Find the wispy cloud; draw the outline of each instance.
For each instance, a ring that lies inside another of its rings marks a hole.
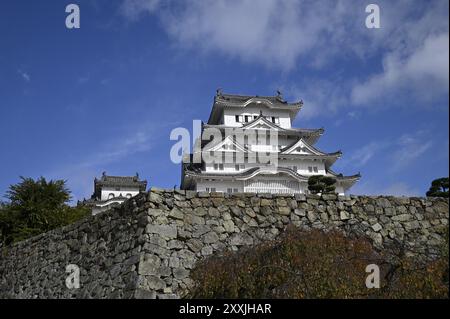
[[[17,72],[18,72],[18,73],[22,78],[24,80],[27,82],[30,82],[31,80],[31,75],[30,77],[29,73],[26,72],[21,70],[20,68]]]
[[[344,157],[338,165],[341,167],[349,166],[359,168],[363,167],[373,160],[389,159],[390,164],[389,169],[392,172],[397,172],[409,166],[433,146],[429,131],[422,130],[417,132],[404,134],[399,137],[388,140],[377,140],[364,145],[350,153],[348,157]]]
[[[124,0],[120,8],[122,14],[127,18],[131,20],[136,20],[146,13],[153,13],[157,9],[159,4],[160,4],[160,0]]]
[[[392,170],[400,170],[410,165],[414,161],[421,156],[428,150],[430,149],[433,144],[427,132],[423,131],[418,132],[413,134],[405,134],[400,137],[395,144],[396,148],[392,155],[393,163]]]
[[[374,141],[358,149],[351,154],[348,160],[348,162],[352,163],[355,167],[362,167],[368,163],[372,159],[382,151],[389,147],[389,143],[386,142]]]
[[[302,84],[284,89],[294,98],[303,98],[308,106],[302,113],[307,118],[327,114],[334,115],[343,109],[354,109],[379,101],[381,106],[388,107],[393,104],[381,103],[386,97],[395,97],[402,92],[416,100],[429,101],[448,94],[449,79],[448,72],[449,51],[448,12],[448,0],[416,3],[413,7],[408,1],[378,1],[382,15],[380,30],[370,30],[365,27],[367,1],[356,1],[349,4],[346,0],[328,1],[273,0],[252,1],[216,0],[161,1],[157,0],[124,0],[120,8],[123,16],[131,22],[150,14],[160,19],[160,24],[177,48],[209,54],[219,54],[251,64],[260,64],[267,68],[280,70],[284,72],[302,72],[304,68],[321,69],[332,64],[339,59],[348,59],[373,64],[372,72],[325,80],[315,80],[310,78]]]
[[[390,53],[385,56],[383,60],[383,72],[372,76],[364,82],[355,86],[352,90],[351,95],[351,100],[353,104],[364,105],[374,101],[380,97],[389,97],[401,90],[405,90],[411,93],[414,97],[423,101],[431,100],[434,96],[442,94],[448,94],[449,76],[449,32],[436,35],[430,35],[419,48],[405,57],[403,52],[399,50]]]
[[[111,164],[126,160],[137,153],[147,152],[153,149],[157,140],[161,138],[161,132],[163,128],[179,125],[176,123],[166,123],[162,124],[148,123],[144,123],[136,129],[121,137],[109,137],[98,150],[75,162],[68,163],[46,174],[49,178],[58,179],[67,179],[69,187],[73,192],[74,200],[79,200],[88,196],[92,193],[92,179],[105,169]]]

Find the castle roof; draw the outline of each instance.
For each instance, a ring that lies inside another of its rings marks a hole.
[[[100,179],[94,178],[94,193],[91,198],[100,198],[101,190],[104,187],[125,187],[136,188],[140,191],[145,191],[147,186],[147,180],[140,180],[138,173],[134,176],[109,176],[104,172]]]
[[[264,129],[263,125],[268,129],[272,130],[276,130],[278,134],[283,135],[288,135],[297,136],[306,140],[310,144],[315,144],[320,137],[324,132],[323,128],[314,129],[298,128],[291,128],[289,129],[283,128],[276,124],[268,121],[261,113],[257,118],[247,123],[241,127],[232,127],[224,125],[207,124],[203,124],[203,129],[212,128],[218,129],[222,131],[226,129],[244,130],[259,129]]]
[[[200,166],[196,165],[189,165],[184,167],[183,175],[187,177],[206,178],[226,180],[247,180],[261,174],[263,175],[284,174],[289,175],[299,181],[307,182],[310,176],[299,174],[290,168],[286,167],[278,167],[274,168],[262,167],[255,167],[236,173],[230,174],[224,173],[208,172],[202,171]],[[346,189],[350,187],[362,177],[359,173],[354,175],[346,176],[341,174],[337,174],[329,169],[327,171],[327,175],[335,178],[339,182],[345,185]]]
[[[291,118],[294,118],[303,105],[302,101],[293,103],[289,103],[282,98],[280,94],[273,96],[253,96],[243,95],[229,94],[225,94],[218,90],[214,100],[213,106],[208,120],[208,124],[212,124],[217,123],[224,108],[228,108],[232,107],[239,108],[244,108],[251,104],[262,104],[269,108],[278,109],[289,110],[291,114]]]

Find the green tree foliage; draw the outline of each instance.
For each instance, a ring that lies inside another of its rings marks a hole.
[[[321,175],[314,175],[308,178],[308,188],[311,193],[315,194],[322,193],[322,194],[329,193],[334,193],[335,189],[336,179],[329,177]]]
[[[435,197],[449,197],[449,178],[447,177],[443,177],[445,178],[441,178],[433,180],[430,189],[427,191],[426,196]]]
[[[10,186],[5,196],[9,201],[0,205],[0,240],[7,244],[25,239],[64,225],[69,224],[89,214],[89,209],[83,206],[71,207],[68,204],[71,198],[70,193],[63,180],[49,181],[42,177],[36,180],[29,178],[21,177],[21,182]]]
[[[237,252],[225,252],[221,255],[214,255],[197,264],[191,273],[191,277],[194,281],[193,290],[185,297],[194,298],[340,298],[448,298],[448,258],[444,257],[429,263],[420,263],[413,259],[403,256],[386,256],[376,251],[365,238],[348,238],[337,232],[323,232],[319,230],[301,231],[297,228],[291,226],[279,240],[243,249]],[[365,284],[368,274],[365,267],[370,264],[377,264],[380,269],[380,289],[368,289]]]

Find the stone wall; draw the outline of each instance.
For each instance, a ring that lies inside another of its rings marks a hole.
[[[53,231],[4,249],[0,263],[0,297],[47,298],[176,298],[184,295],[192,283],[189,275],[198,260],[224,249],[236,250],[241,247],[275,239],[290,224],[305,229],[338,229],[347,234],[365,235],[372,239],[375,246],[381,249],[389,249],[395,240],[403,243],[409,255],[430,258],[438,256],[448,225],[448,200],[436,198],[407,198],[358,196],[312,195],[279,196],[247,194],[199,193],[188,191],[169,191],[153,189],[148,193],[142,193],[120,206],[64,228]],[[66,264],[77,264],[81,269],[81,288],[69,290],[65,285],[65,268]]]
[[[136,269],[139,262],[141,249],[145,239],[144,232],[146,226],[137,224],[136,215],[139,207],[145,207],[145,195],[133,201],[127,201],[120,208],[86,218],[71,225],[48,232],[16,244],[10,247],[3,247],[0,253],[0,298],[133,298],[136,291],[137,274]],[[80,269],[80,289],[67,289],[65,282],[67,277],[66,268],[68,264],[76,264]]]

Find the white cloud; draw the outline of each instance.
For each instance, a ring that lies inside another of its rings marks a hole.
[[[124,0],[120,9],[122,14],[126,17],[131,20],[137,20],[142,14],[147,13],[151,13],[155,11],[158,7],[160,0]]]
[[[286,87],[287,93],[296,99],[303,98],[306,103],[302,115],[307,118],[327,114],[333,115],[344,109],[352,109],[377,101],[380,108],[393,105],[384,102],[387,96],[391,101],[402,93],[422,101],[429,101],[448,93],[449,78],[448,73],[448,0],[440,0],[412,4],[404,0],[393,1],[381,0],[377,2],[381,9],[381,29],[367,29],[365,25],[367,1],[355,1],[350,3],[344,0],[326,1],[274,0],[188,0],[184,1],[124,0],[121,7],[123,16],[133,21],[148,14],[158,17],[164,30],[176,48],[235,59],[286,72],[302,72],[305,68],[324,69],[342,60],[354,62],[369,73],[365,74],[359,71],[319,79],[309,78],[294,87]]]
[[[406,90],[415,97],[424,101],[432,99],[437,94],[448,93],[449,75],[449,33],[441,33],[443,34],[429,36],[419,48],[406,57],[402,57],[402,52],[395,51],[386,55],[383,62],[383,72],[372,76],[365,82],[354,87],[351,94],[351,99],[354,104],[366,104],[382,97],[391,96],[398,93],[399,90]]]
[[[433,144],[430,138],[427,133],[428,132],[420,131],[414,134],[405,134],[400,137],[395,144],[395,150],[392,155],[393,163],[392,170],[399,170],[405,168],[431,148]]]
[[[365,165],[376,155],[380,152],[386,149],[389,145],[389,144],[385,142],[381,142],[375,141],[377,142],[372,142],[358,149],[351,154],[348,160],[355,167],[361,167]]]
[[[31,81],[31,77],[28,73],[23,71],[19,69],[18,71],[17,71],[22,78],[27,82],[30,82]]]
[[[147,123],[147,125],[143,125],[133,132],[125,133],[123,137],[112,138],[102,143],[104,146],[99,148],[99,150],[90,154],[78,161],[66,164],[44,175],[54,179],[64,179],[68,181],[68,186],[73,191],[74,201],[89,197],[93,190],[93,178],[106,169],[110,164],[125,160],[131,156],[138,153],[149,151],[154,147],[155,141],[158,137],[158,132],[164,126],[171,125],[174,123],[169,123],[162,125],[151,123]]]
[[[402,136],[388,140],[381,140],[373,141],[355,150],[336,164],[340,167],[345,167],[350,166],[356,168],[361,168],[373,160],[379,160],[386,157],[390,161],[389,168],[392,172],[396,172],[406,168],[421,156],[433,146],[429,132],[424,130],[413,133],[400,135]]]

